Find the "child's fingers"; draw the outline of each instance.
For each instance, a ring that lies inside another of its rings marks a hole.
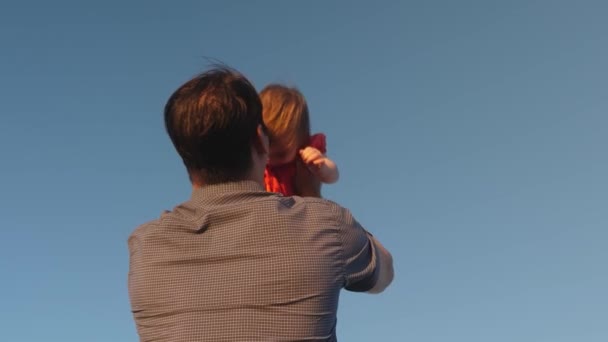
[[[311,157],[321,157],[322,155],[322,153],[318,150],[314,148],[309,148],[305,150],[305,153],[309,155]]]
[[[303,148],[305,149],[299,150],[305,153],[319,153],[321,152],[317,149],[313,147],[309,147],[311,146],[307,147]]]
[[[305,160],[309,154],[309,153],[306,149],[302,149],[301,151],[300,149],[300,156],[301,156],[303,160]]]
[[[323,162],[323,158],[319,156],[315,155],[310,155],[303,159],[306,164],[314,165],[317,165]]]
[[[324,161],[323,154],[319,151],[316,149],[311,147],[307,147],[307,148],[300,150],[300,154],[303,161],[307,166],[312,167],[317,170],[322,165]]]
[[[314,157],[313,152],[308,149],[304,149],[301,153],[302,159],[307,162],[310,162],[313,158]]]

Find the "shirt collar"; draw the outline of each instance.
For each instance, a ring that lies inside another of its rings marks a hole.
[[[199,188],[194,189],[191,196],[191,201],[195,203],[202,204],[226,200],[226,201],[235,199],[235,195],[240,197],[244,194],[255,194],[265,196],[271,194],[265,191],[265,188],[260,184],[254,181],[247,180],[245,181],[239,181],[205,185]]]

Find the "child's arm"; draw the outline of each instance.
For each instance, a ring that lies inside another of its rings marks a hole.
[[[307,147],[300,151],[301,158],[315,176],[318,177],[321,182],[329,184],[337,182],[339,178],[339,171],[337,165],[330,159],[321,153],[318,149],[311,147]]]
[[[319,176],[320,180],[324,183],[331,184],[337,182],[339,178],[339,171],[337,165],[332,160],[325,156],[322,163],[317,165],[319,168]]]

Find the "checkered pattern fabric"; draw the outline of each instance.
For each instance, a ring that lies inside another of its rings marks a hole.
[[[133,315],[141,341],[185,342],[218,341],[336,341],[336,314],[340,289],[367,291],[376,284],[378,273],[375,248],[369,234],[358,224],[349,211],[330,201],[313,198],[287,197],[267,192],[258,183],[247,181],[206,186],[194,191],[190,200],[162,214],[160,218],[138,227],[128,240],[130,254],[129,291]]]

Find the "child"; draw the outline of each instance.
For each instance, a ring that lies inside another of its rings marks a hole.
[[[325,156],[326,150],[325,135],[321,133],[310,136],[310,122],[307,104],[302,94],[296,89],[277,84],[271,84],[264,88],[260,94],[263,108],[263,119],[268,131],[270,142],[269,162],[265,172],[266,191],[281,193],[286,196],[297,195],[304,195],[296,188],[297,164],[299,159],[307,166],[314,178],[322,183],[330,184],[336,182],[339,177],[339,172],[335,163]]]

